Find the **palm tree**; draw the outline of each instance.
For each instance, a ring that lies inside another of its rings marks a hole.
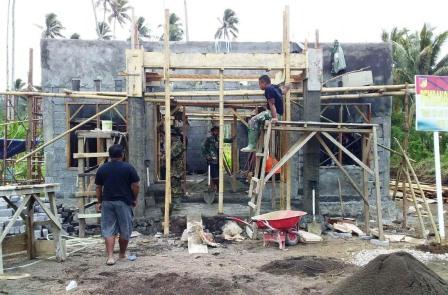
[[[216,32],[215,35],[215,39],[219,39],[223,38],[226,40],[230,41],[230,35],[234,36],[233,37],[233,38],[237,38],[239,32],[237,26],[239,24],[239,20],[235,12],[231,9],[226,9],[223,16],[222,20],[218,18],[219,23],[220,21],[220,26]]]
[[[97,7],[101,5],[103,6],[103,18],[102,22],[106,22],[106,16],[107,12],[111,11],[112,3],[116,0],[97,0],[96,4],[96,8]],[[99,25],[99,22],[98,23]]]
[[[70,39],[80,39],[80,35],[77,33],[73,33],[70,37]]]
[[[45,20],[45,27],[42,33],[42,38],[44,39],[48,39],[48,38],[52,39],[58,37],[65,37],[61,34],[61,30],[65,29],[57,18],[57,15],[54,13],[50,13],[46,15]]]
[[[448,75],[448,54],[440,58],[441,49],[448,40],[448,30],[439,34],[434,34],[434,28],[425,23],[420,31],[412,32],[405,28],[393,28],[390,33],[382,32],[382,40],[392,44],[392,55],[394,64],[393,71],[393,79],[395,84],[414,83],[414,75]],[[428,163],[428,159],[432,161],[432,136],[424,132],[417,132],[413,123],[416,113],[410,110],[415,108],[415,99],[410,95],[410,102],[405,109],[403,99],[394,99],[393,104],[391,136],[399,138],[402,142],[405,149],[408,147],[409,155],[420,163]],[[404,120],[404,113],[411,116],[408,125]],[[447,137],[442,137],[442,147],[448,146],[446,142]],[[398,164],[402,160],[393,155],[393,162]]]
[[[91,0],[92,7],[94,15],[95,25],[97,36],[98,37],[99,37],[98,24],[98,20],[97,15],[96,6],[94,2],[94,0]]]
[[[114,0],[111,5],[112,13],[109,17],[108,19],[111,24],[112,19],[113,21],[113,32],[114,40],[116,37],[116,25],[117,21],[121,26],[127,21],[131,21],[130,17],[127,13],[127,12],[130,8],[131,7],[126,5],[128,5],[128,1],[126,0]]]
[[[382,37],[383,41],[387,41],[391,42],[393,47],[394,73],[394,79],[396,83],[413,83],[415,75],[448,75],[448,54],[439,60],[441,49],[448,39],[448,30],[436,35],[434,32],[434,28],[425,23],[420,32],[409,33],[409,30],[403,29],[393,28],[390,34],[383,31]]]
[[[110,35],[111,31],[109,25],[105,22],[99,22],[98,25],[99,40],[111,40],[112,36]]]
[[[139,17],[137,20],[137,28],[140,41],[143,38],[151,38],[151,30],[146,26],[144,17]]]
[[[182,28],[182,23],[179,22],[180,18],[174,13],[172,13],[169,18],[169,28],[170,32],[169,33],[169,41],[179,41],[183,39],[183,36],[184,32]],[[160,41],[163,41],[164,37],[164,35],[160,36]],[[159,25],[160,28],[163,25]]]

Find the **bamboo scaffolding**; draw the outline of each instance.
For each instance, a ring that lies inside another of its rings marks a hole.
[[[164,235],[168,236],[169,232],[171,197],[171,124],[171,120],[170,116],[165,116],[165,165],[166,169],[165,174],[165,194],[164,221],[163,225],[164,231]],[[164,91],[165,101],[165,110],[167,114],[171,114],[170,91],[170,75],[169,71],[170,61],[169,34],[170,29],[169,26],[169,10],[165,9],[164,37],[164,67],[165,87]]]
[[[75,126],[55,137],[46,143],[16,160],[16,162],[19,162],[35,154],[43,149],[47,146],[53,143],[62,138],[68,134],[74,131],[96,118],[117,106],[118,105],[124,102],[128,99],[128,97],[124,97],[117,102],[99,112]]]
[[[218,159],[219,163],[219,178],[218,199],[218,214],[223,214],[224,210],[223,203],[224,205],[224,145],[224,82],[223,78],[224,74],[224,70],[221,69],[219,72],[220,78],[219,86],[220,90],[219,103],[219,155]]]

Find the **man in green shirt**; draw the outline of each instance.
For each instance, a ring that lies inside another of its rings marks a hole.
[[[218,190],[219,166],[219,126],[213,126],[210,130],[211,135],[207,137],[202,146],[201,152],[203,157],[207,160],[207,163],[210,168],[210,174],[212,185],[214,189]],[[224,139],[224,143],[232,143],[235,138],[229,139]]]

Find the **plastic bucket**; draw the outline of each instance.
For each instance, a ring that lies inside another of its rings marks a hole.
[[[102,120],[101,122],[101,126],[103,131],[112,131],[112,121],[110,120]]]

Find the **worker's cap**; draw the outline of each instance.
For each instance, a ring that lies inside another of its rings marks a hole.
[[[219,126],[214,126],[209,130],[212,132],[216,130],[217,131],[219,131]]]

